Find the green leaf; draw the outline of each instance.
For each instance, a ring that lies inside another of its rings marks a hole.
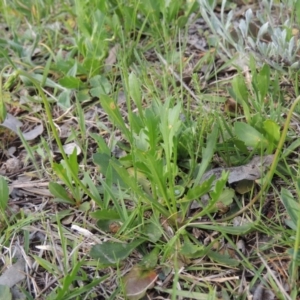
[[[300,24],[300,0],[296,0],[294,4],[295,9],[296,8],[295,12],[296,16],[296,23],[299,24]]]
[[[122,132],[126,137],[129,142],[131,140],[131,136],[129,131],[123,119],[122,115],[114,101],[112,99],[105,95],[101,95],[100,98],[100,102],[103,108],[108,115],[110,119]]]
[[[255,148],[260,146],[264,148],[268,145],[268,142],[261,133],[251,126],[249,124],[241,122],[236,122],[234,125],[235,133],[239,139],[245,143],[248,146]]]
[[[104,175],[107,176],[107,171],[112,172],[111,177],[113,181],[113,183],[118,184],[123,187],[125,187],[125,184],[124,177],[122,178],[115,169],[115,166],[113,169],[111,166],[112,162],[113,162],[120,167],[122,167],[122,166],[119,161],[113,158],[109,155],[102,153],[95,153],[93,156],[93,162],[99,166],[99,172]],[[125,170],[123,171],[127,173],[126,174],[125,177],[129,179],[129,175],[127,171]]]
[[[89,201],[81,203],[78,207],[78,211],[83,212],[87,212],[91,210],[91,206],[92,206],[91,202],[87,202]]]
[[[137,76],[133,73],[130,73],[128,80],[129,86],[129,91],[130,95],[137,107],[140,114],[141,117],[143,114],[142,100],[140,82],[139,84]]]
[[[130,175],[126,168],[123,167],[117,160],[113,159],[110,160],[111,167],[112,166],[114,171],[116,171],[117,176],[121,179],[119,180],[125,184],[125,186],[129,186],[132,190],[138,193],[140,191],[142,191],[142,189],[140,189],[137,183]]]
[[[132,179],[132,180],[136,180],[138,184],[142,187],[144,191],[148,193],[150,196],[151,192],[151,184],[146,175],[145,174],[145,173],[139,171],[135,168],[127,168],[127,173],[128,171],[129,175]],[[141,165],[143,168],[143,164],[136,164],[139,166]]]
[[[113,167],[126,185],[134,192],[145,201],[146,201],[156,207],[157,211],[158,210],[165,216],[169,215],[169,213],[165,208],[158,200],[151,197],[144,192],[144,191],[134,179],[134,178],[130,177],[128,172],[123,166],[122,168],[118,162],[117,164],[114,160],[110,160]],[[156,173],[156,166],[152,166],[151,172],[156,174],[155,175],[155,176],[159,176]],[[161,186],[161,181],[157,183],[160,184],[160,189],[164,189]]]
[[[217,202],[219,202],[223,199],[221,197],[224,193],[224,189],[226,185],[228,177],[228,172],[223,171],[220,178],[216,182],[213,191],[210,192],[210,199],[207,204],[208,205],[205,205],[203,209],[200,213],[199,216],[201,215],[201,216],[218,210]],[[225,198],[227,197],[224,198],[227,200],[229,200]],[[226,205],[225,203],[222,204]]]
[[[120,219],[112,219],[110,220],[105,219],[101,220],[98,220],[97,222],[97,226],[101,231],[105,232],[114,233],[118,232],[118,231],[121,227],[121,223]]]
[[[268,135],[272,141],[279,141],[280,137],[280,128],[278,124],[273,121],[269,119],[263,122],[263,127]]]
[[[101,75],[97,75],[93,77],[89,81],[92,87],[90,91],[91,95],[94,97],[100,97],[100,95],[106,95],[110,93],[111,89],[111,84],[107,78]]]
[[[281,199],[286,209],[289,216],[293,222],[294,224],[298,224],[298,219],[300,210],[300,206],[299,202],[295,200],[291,192],[288,190],[284,188],[282,188],[281,191]]]
[[[176,195],[174,195],[177,199],[181,197],[184,193],[185,191],[185,187],[180,185],[175,185],[174,188],[174,194]]]
[[[190,240],[190,239],[187,235],[183,235],[183,241],[182,246],[180,250],[180,254],[188,258],[198,258],[205,255],[206,253],[206,247],[201,244],[200,243],[196,244]]]
[[[212,183],[214,182],[215,178],[215,176],[212,176],[212,177],[197,186],[195,186],[188,190],[187,194],[183,199],[184,202],[188,201],[189,202],[193,200],[198,199],[202,196],[206,194],[210,191],[212,187]]]
[[[77,73],[77,69],[78,65],[77,66],[77,62],[76,59],[73,65],[69,70],[67,73],[67,75],[72,77],[76,77]]]
[[[77,151],[76,147],[75,147],[71,155],[69,155],[68,160],[71,170],[72,169],[75,176],[78,176],[79,168],[79,166],[77,160]]]
[[[269,65],[265,64],[264,65],[260,71],[257,75],[257,87],[259,91],[261,97],[261,101],[264,101],[264,99],[267,94],[269,88],[270,80],[270,69]]]
[[[142,129],[144,132],[145,128],[144,121],[145,121],[143,116],[140,116],[140,114],[132,113],[130,113],[130,121],[129,119],[130,124],[130,128],[135,134],[139,134]],[[142,114],[144,113],[143,111]]]
[[[182,109],[181,104],[179,103],[173,107],[170,107],[170,99],[168,99],[163,106],[160,113],[160,122],[159,127],[162,134],[163,140],[163,141],[162,145],[165,151],[167,159],[171,159],[173,151],[174,151],[174,138],[177,134],[181,125],[182,122],[179,117],[180,113]]]
[[[160,158],[153,157],[153,156],[149,154],[145,154],[144,157],[144,166],[143,170],[145,174],[153,186],[153,184],[155,184],[157,188],[157,194],[165,200],[163,201],[169,201],[168,188],[166,184],[166,176],[170,175],[165,173],[167,173],[168,172],[164,172],[164,161]],[[137,153],[141,159],[143,155],[141,151],[136,151],[136,155]],[[162,207],[156,199],[154,204],[159,204],[160,207]],[[151,201],[155,200],[152,197]],[[131,181],[133,181],[133,178],[131,177]],[[144,168],[148,167],[147,170]],[[147,187],[144,185],[146,187],[146,191],[147,191]],[[131,185],[127,184],[130,186],[133,186]]]
[[[221,202],[223,205],[228,206],[232,203],[233,199],[233,198],[235,194],[234,190],[230,188],[224,188],[222,191],[222,192],[218,199],[218,202]]]
[[[58,81],[60,85],[68,89],[79,89],[79,88],[82,84],[81,80],[78,78],[70,76],[65,76]]]
[[[145,116],[144,121],[146,128],[145,127],[145,132],[148,138],[148,142],[150,147],[150,151],[153,153],[157,152],[156,151],[159,137],[158,123],[159,125],[159,115],[155,112],[153,107],[151,108],[147,108],[145,111]]]
[[[229,173],[225,171],[223,171],[220,178],[216,183],[214,189],[210,194],[211,198],[212,201],[209,202],[212,202],[219,201],[220,197],[222,194],[227,182]]]
[[[297,226],[292,220],[288,219],[286,219],[285,222],[286,225],[290,228],[295,231],[297,230]]]
[[[61,106],[61,107],[66,109],[70,107],[71,105],[71,100],[70,102],[71,96],[71,90],[67,89],[67,90],[62,91],[59,95],[57,99],[58,99],[58,105]]]
[[[85,89],[80,89],[78,92],[77,90],[75,95],[78,102],[81,103],[85,101],[87,101],[91,100],[91,97],[89,89],[83,88]]]
[[[8,286],[4,285],[0,285],[0,300],[12,300],[12,295],[10,291],[10,288]]]
[[[207,254],[207,256],[211,258],[213,260],[224,265],[234,267],[238,266],[240,263],[240,261],[236,259],[231,258],[228,254],[223,253],[221,254],[215,251],[209,251]]]
[[[100,220],[113,220],[120,219],[119,213],[116,211],[112,209],[103,209],[92,212],[89,215],[94,218]]]
[[[237,101],[240,103],[244,103],[242,102],[248,103],[248,89],[245,83],[244,79],[242,75],[238,75],[232,80],[232,84],[233,90],[237,98]]]
[[[45,86],[44,85],[46,81],[49,76],[50,68],[52,66],[53,58],[52,56],[48,56],[50,57],[48,58],[46,63],[43,69],[44,69],[43,72],[43,79],[41,83],[41,86]]]
[[[252,78],[252,82],[255,81],[256,83],[257,79],[257,63],[255,58],[253,54],[250,53],[249,56],[249,65],[251,72]]]
[[[161,237],[163,233],[163,229],[158,227],[161,226],[155,222],[155,220],[152,221],[154,222],[146,224],[143,229],[143,233],[152,243],[156,243]]]
[[[7,183],[3,176],[0,176],[0,209],[4,211],[6,209],[9,197],[9,188]]]
[[[95,259],[99,259],[100,263],[103,264],[108,265],[115,264],[121,260],[123,260],[129,256],[133,250],[137,248],[137,247],[145,241],[142,240],[135,240],[135,241],[128,243],[122,243],[112,242],[108,241],[101,244],[95,245],[92,248],[90,252],[90,256]]]
[[[98,204],[101,209],[103,205],[103,201],[101,197],[98,189],[94,182],[90,177],[89,173],[87,172],[84,173],[84,177],[82,181],[82,182],[87,185],[90,191],[93,196],[94,201]]]
[[[208,135],[206,148],[203,148],[202,153],[202,160],[194,185],[199,185],[201,178],[206,170],[214,154],[217,140],[218,137],[219,127],[215,124],[214,123],[212,132]]]
[[[209,230],[216,231],[228,234],[237,235],[243,235],[248,233],[255,229],[255,223],[250,223],[248,224],[235,227],[236,226],[225,226],[209,225],[198,223],[191,223],[190,226]]]
[[[159,254],[161,250],[160,249],[160,245],[156,246],[155,246],[152,251],[144,256],[143,256],[142,260],[140,264],[144,266],[149,269],[151,268],[155,268],[157,265],[158,260],[159,258]]]
[[[53,167],[52,165],[53,170],[60,179],[70,188],[72,187],[72,185],[67,172],[65,168],[64,168],[62,164],[54,163],[53,162]]]
[[[61,200],[64,200],[65,202],[73,205],[75,203],[73,199],[70,198],[66,190],[59,184],[54,182],[50,182],[48,188],[52,195]]]
[[[84,295],[90,294],[91,290],[93,290],[93,288],[97,286],[102,282],[106,280],[109,276],[110,275],[106,275],[99,278],[93,278],[92,282],[88,284],[84,284],[84,285],[78,288],[78,287],[73,290],[69,291],[61,300],[67,300],[82,299],[86,296]],[[58,300],[56,297],[55,300]]]
[[[56,223],[58,219],[60,221],[64,218],[70,216],[70,215],[72,211],[71,209],[67,209],[65,210],[57,211],[55,215],[51,215],[51,217],[49,219],[51,223],[52,225],[52,223]]]
[[[47,78],[43,85],[44,86],[49,86],[47,87],[62,89],[62,86],[61,86],[54,81],[48,78]],[[43,75],[39,74],[37,74],[31,73],[30,77],[36,80],[40,83],[43,83],[44,80]],[[30,79],[22,75],[20,75],[21,80],[26,84],[28,85],[32,85],[32,83]]]
[[[49,273],[52,274],[60,274],[61,271],[59,269],[55,263],[53,263],[53,264],[46,259],[43,258],[38,256],[39,255],[32,255],[32,256],[37,263]]]
[[[2,89],[2,78],[0,77],[1,82],[0,85],[0,124],[1,124],[5,121],[7,114],[6,106],[5,104],[4,97],[4,93]]]
[[[248,122],[251,120],[250,115],[248,101],[249,94],[248,96],[248,89],[246,84],[242,75],[238,75],[240,76],[236,76],[232,81],[232,86],[234,94],[235,92],[236,100],[241,104],[242,104],[245,115]]]
[[[295,141],[290,144],[287,148],[283,150],[282,157],[282,158],[286,158],[287,157],[292,153],[299,147],[300,147],[300,139],[297,138]]]
[[[142,129],[137,136],[134,137],[135,141],[135,146],[140,150],[144,152],[147,152],[149,148],[149,144],[147,134],[146,136],[145,130]]]
[[[111,151],[109,147],[108,147],[106,142],[102,136],[94,133],[90,133],[91,137],[97,142],[99,150],[98,152],[101,153],[105,154],[109,156],[111,155]]]
[[[238,149],[240,151],[246,155],[248,156],[249,155],[249,151],[247,147],[244,142],[243,142],[240,140],[236,138],[234,138],[233,141],[234,144]]]
[[[66,274],[63,278],[62,284],[61,288],[60,285],[57,290],[56,300],[62,299],[65,299],[65,295],[66,297],[69,292],[70,294],[70,290],[72,282],[76,280],[77,274],[78,273],[80,268],[84,263],[83,261],[79,261],[72,266],[71,271],[70,273]]]

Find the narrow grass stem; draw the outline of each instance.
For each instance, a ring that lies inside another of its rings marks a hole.
[[[297,228],[295,237],[295,241],[294,246],[292,259],[291,264],[291,274],[289,282],[292,284],[297,281],[299,270],[298,272],[299,264],[299,257],[298,259],[299,254],[300,236],[300,209],[298,212],[298,217]]]
[[[25,76],[32,82],[39,92],[40,95],[44,104],[45,110],[47,117],[49,123],[52,130],[53,135],[56,141],[58,147],[65,161],[65,164],[74,181],[76,185],[81,187],[84,192],[92,199],[94,199],[94,197],[74,172],[69,163],[68,160],[67,156],[64,150],[61,142],[56,129],[55,125],[53,121],[51,112],[49,104],[46,98],[42,89],[37,81],[24,71],[19,71],[21,75]]]

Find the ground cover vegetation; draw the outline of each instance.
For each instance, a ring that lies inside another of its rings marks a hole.
[[[113,0],[45,0],[0,1],[0,126],[0,299],[299,299],[300,190],[299,171],[299,57],[300,1],[245,1],[179,0],[175,1]]]

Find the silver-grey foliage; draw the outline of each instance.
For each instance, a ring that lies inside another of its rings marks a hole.
[[[222,3],[220,15],[217,16],[213,10],[214,4],[209,4],[208,0],[198,0],[202,17],[208,24],[214,35],[218,36],[220,49],[228,58],[232,58],[237,52],[239,55],[239,61],[247,59],[251,52],[258,64],[269,63],[274,69],[283,70],[289,67],[298,68],[299,64],[297,56],[300,48],[300,39],[298,39],[292,34],[293,22],[284,12],[288,11],[287,7],[283,6],[289,4],[273,4],[273,1],[262,1],[260,4],[261,8],[254,12],[250,9],[246,10],[242,18],[236,18],[233,10],[226,15],[224,11],[226,0],[223,0]],[[253,33],[253,28],[257,28],[256,33]],[[279,20],[286,18],[283,23]]]

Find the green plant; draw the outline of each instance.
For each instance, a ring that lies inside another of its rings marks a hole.
[[[0,205],[0,216],[1,214],[0,221],[0,227],[2,227],[4,226],[4,222],[9,223],[6,216],[6,211],[9,198],[9,190],[7,182],[3,176],[0,176],[0,200],[1,198]]]
[[[146,1],[98,0],[86,1],[26,0],[26,4],[13,0],[0,3],[0,27],[4,28],[0,52],[1,81],[0,96],[0,123],[10,114],[25,125],[13,138],[3,125],[0,131],[0,154],[1,262],[1,277],[14,258],[13,246],[21,247],[23,257],[34,263],[23,271],[28,280],[20,282],[21,291],[29,299],[43,297],[47,299],[122,299],[139,299],[144,296],[194,299],[245,298],[255,293],[255,288],[270,291],[278,298],[285,297],[287,293],[278,281],[291,283],[291,299],[297,299],[299,256],[299,210],[297,198],[299,187],[297,176],[299,147],[298,132],[299,73],[296,69],[299,44],[296,36],[299,20],[298,2],[287,1],[264,3],[264,11],[247,10],[241,20],[231,9],[244,7],[234,1]],[[231,181],[233,170],[239,168],[244,172],[248,163],[274,157],[266,176],[263,166],[258,180],[239,195],[238,182]],[[45,132],[28,142],[22,135],[36,120],[43,121]],[[11,155],[19,157],[23,167],[11,175],[4,164]],[[191,46],[195,35],[198,40],[207,39],[200,48]],[[274,272],[279,265],[281,269],[287,265],[285,272]],[[227,100],[231,100],[234,109],[228,109]],[[241,279],[240,275],[245,269],[248,275]],[[211,27],[209,31],[201,18]],[[164,285],[158,286],[158,278]],[[71,142],[73,151],[68,151]]]

